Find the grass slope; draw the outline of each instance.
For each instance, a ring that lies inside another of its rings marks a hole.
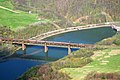
[[[95,60],[94,61],[87,65],[81,68],[67,68],[61,69],[61,71],[67,73],[70,77],[74,78],[71,80],[84,80],[83,78],[89,73],[93,71],[102,72],[108,73],[111,72],[116,72],[120,74],[120,61],[119,63],[120,59],[120,46],[119,48],[109,49],[104,50],[100,51],[96,51],[94,56],[91,57]]]
[[[11,4],[9,0],[7,1],[3,1],[5,0],[1,1],[0,2],[0,7],[1,5],[0,12],[0,25],[6,26],[11,28],[12,30],[16,30],[17,28],[26,26],[27,25],[38,21],[36,17],[38,16],[35,14],[30,14],[20,11],[19,10],[20,13],[19,14],[14,12],[12,9],[13,9],[13,5]]]
[[[25,26],[34,22],[39,21],[36,19],[36,15],[34,14],[29,14],[22,12],[18,14],[12,12],[2,9],[0,9],[0,14],[1,12],[0,19],[0,24],[4,26],[7,26],[14,30],[18,28],[18,27]]]

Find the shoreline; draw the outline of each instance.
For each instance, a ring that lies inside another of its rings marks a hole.
[[[72,27],[60,29],[52,31],[38,35],[29,39],[30,40],[42,40],[48,37],[54,36],[60,34],[74,31],[81,30],[90,29],[94,28],[107,27],[111,27],[111,25],[109,24],[93,24],[89,25],[83,26]]]
[[[109,24],[90,24],[88,25],[82,26],[72,27],[60,29],[52,31],[47,32],[36,36],[29,39],[30,40],[42,40],[48,37],[54,36],[60,34],[74,31],[81,30],[90,29],[94,28],[107,27],[111,27],[111,25]],[[0,58],[0,62],[1,61],[4,59],[8,58],[8,57],[13,55],[14,53],[20,49],[22,48],[20,47],[18,47],[14,52],[13,50],[12,54],[8,55],[5,56]]]
[[[15,49],[15,51],[14,51],[10,54],[0,58],[0,62],[1,61],[5,59],[7,59],[14,54],[15,54],[15,52],[19,50],[20,48],[21,50],[21,47],[17,47],[19,48]]]
[[[85,29],[100,28],[100,27],[111,27],[111,25],[95,25],[94,26],[92,25],[90,26],[90,25],[86,25],[86,26],[70,27],[70,28],[65,28],[65,29],[55,30],[55,31],[50,31],[51,32],[43,33],[43,34],[36,36],[39,37],[44,34],[44,36],[41,37],[41,40],[42,40],[42,37],[44,40],[45,38],[50,37],[55,35],[62,34],[62,33],[66,33],[67,32],[77,31],[77,30],[85,30]],[[20,59],[21,60],[21,58],[13,58],[13,59],[16,59],[19,60]],[[14,52],[15,52],[20,49],[20,47],[18,48]],[[28,60],[28,59],[22,59],[22,60]],[[20,77],[25,74],[24,74],[26,71]],[[35,61],[35,60],[31,60],[31,61]],[[31,69],[32,67],[29,70]],[[48,35],[48,34],[50,34]],[[35,38],[36,38],[36,37]],[[14,54],[14,53],[13,53]],[[9,59],[8,59],[9,60]],[[11,59],[10,59],[11,60]],[[29,59],[30,60],[30,59]],[[39,61],[39,60],[38,60]],[[41,62],[41,61],[40,61]],[[42,64],[43,65],[43,64]],[[28,71],[28,70],[27,70]]]

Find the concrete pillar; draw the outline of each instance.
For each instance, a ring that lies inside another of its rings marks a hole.
[[[71,48],[69,44],[68,47],[68,55],[71,55]]]
[[[23,41],[22,44],[22,50],[25,50],[26,48],[26,47]]]
[[[0,43],[2,43],[2,39],[0,39]]]
[[[44,48],[44,52],[47,53],[48,52],[48,48],[46,43],[45,42]]]

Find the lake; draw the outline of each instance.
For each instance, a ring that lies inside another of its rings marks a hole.
[[[48,47],[48,53],[44,53],[44,47],[42,46],[27,46],[26,53],[26,55],[22,55],[23,53],[23,51],[22,50],[18,50],[16,53],[17,55],[21,55],[19,56],[23,58],[29,58],[27,59],[20,59],[22,58],[16,59],[10,59],[6,61],[0,63],[0,80],[14,80],[24,73],[26,71],[32,67],[37,65],[41,65],[47,63],[46,60],[53,61],[54,61],[63,57],[67,55],[68,55],[67,52],[67,48],[52,47]],[[116,34],[116,30],[115,32],[111,27],[100,27],[102,28],[97,28],[91,29],[81,30],[65,33],[57,35],[44,39],[44,40],[51,41],[70,42],[78,43],[89,44],[93,44],[102,40],[103,39],[110,37]],[[79,50],[74,48],[74,49],[71,50],[74,51]],[[38,60],[45,60],[43,61],[36,61]],[[33,60],[28,60],[31,59]]]

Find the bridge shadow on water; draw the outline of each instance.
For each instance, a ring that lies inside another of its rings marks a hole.
[[[24,51],[21,49],[17,51],[13,56],[12,54],[12,58],[19,58],[26,59],[39,60],[50,61],[54,61],[59,59],[63,57],[68,55],[68,48],[54,47],[48,47],[48,52],[45,53],[44,50],[44,46],[28,46],[27,44],[27,47]],[[71,50],[74,51],[79,49],[72,48]]]

